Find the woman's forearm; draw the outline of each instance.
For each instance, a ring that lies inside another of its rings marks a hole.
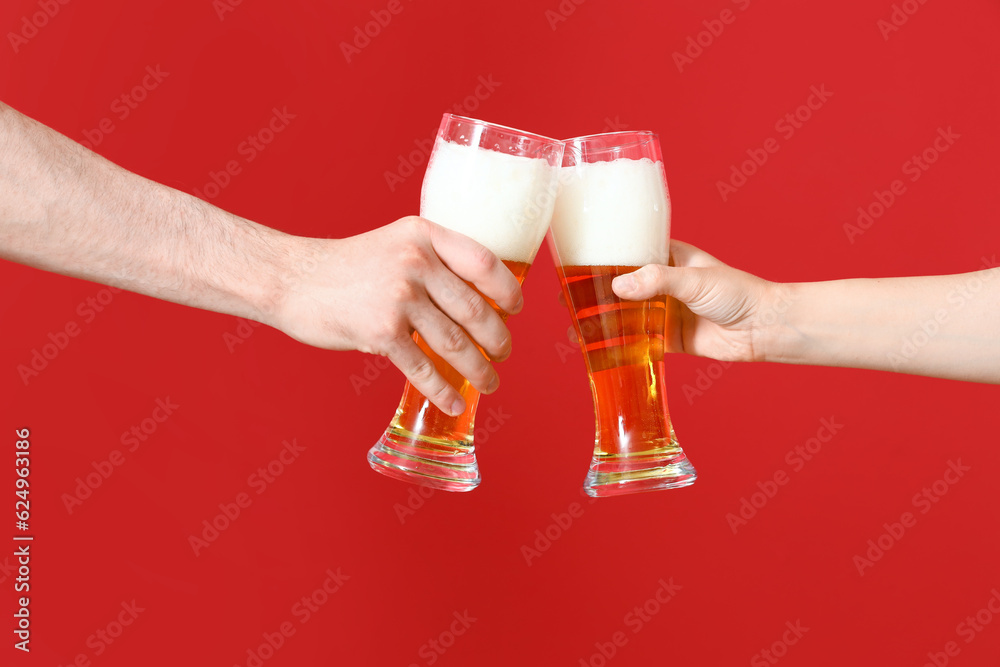
[[[189,195],[128,172],[43,125],[0,103],[0,257],[46,270],[111,285],[179,303],[256,319],[279,297],[280,282],[277,277],[288,250],[288,236],[226,212]]]
[[[967,274],[905,278],[861,279],[779,285],[774,286],[773,324],[764,323],[761,339],[764,349],[763,358],[768,361],[875,369],[971,381],[1000,383],[1000,268],[990,268]]]

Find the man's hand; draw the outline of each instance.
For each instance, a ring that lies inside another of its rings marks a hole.
[[[521,291],[516,279],[492,253],[471,239],[414,216],[365,234],[341,240],[298,238],[235,216],[189,195],[129,173],[61,135],[0,103],[0,258],[114,286],[174,302],[261,321],[281,329],[298,340],[328,349],[354,349],[388,356],[420,391],[447,413],[460,414],[465,404],[410,336],[413,331],[483,393],[495,391],[499,380],[488,359],[472,343],[477,342],[492,359],[502,360],[510,354],[510,334],[497,312],[464,281],[471,283],[510,314],[521,310]]]
[[[507,313],[517,313],[522,307],[521,289],[515,277],[493,253],[472,239],[418,217],[407,217],[374,231],[341,240],[290,238],[292,267],[272,317],[261,318],[300,341],[328,349],[355,349],[388,357],[419,391],[447,414],[458,415],[466,408],[457,390],[445,380],[410,335],[416,330],[428,345],[484,394],[494,392],[500,382],[496,372],[475,344],[481,346],[493,361],[509,357],[512,338],[500,315],[466,281],[497,303]]]

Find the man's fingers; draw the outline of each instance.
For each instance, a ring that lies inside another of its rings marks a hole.
[[[484,349],[491,359],[501,361],[509,356],[511,348],[511,335],[501,317],[487,301],[466,283],[442,266],[441,268],[428,277],[425,284],[428,294],[434,303],[445,315],[464,329],[476,344]]]
[[[447,415],[458,416],[465,410],[465,403],[457,389],[448,383],[436,368],[433,362],[410,336],[405,336],[394,342],[387,356],[403,373],[412,385]]]
[[[431,231],[430,236],[434,251],[447,268],[462,279],[474,284],[479,291],[496,302],[501,309],[510,314],[519,312],[523,305],[520,285],[507,267],[488,249],[471,238],[432,223],[429,227]]]
[[[670,267],[654,264],[643,267],[631,273],[616,277],[612,284],[613,290],[620,298],[639,301],[663,294],[673,297],[687,304],[697,300],[705,293],[707,273],[711,269],[679,267]]]
[[[411,317],[411,323],[429,347],[449,364],[476,389],[485,394],[493,393],[499,385],[499,378],[491,363],[475,345],[463,329],[427,300]]]

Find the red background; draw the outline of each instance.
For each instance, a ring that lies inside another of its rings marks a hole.
[[[77,310],[100,286],[6,263],[0,265],[2,448],[11,454],[15,428],[31,427],[33,454],[32,653],[25,660],[6,629],[0,664],[69,665],[81,652],[96,665],[247,665],[248,653],[288,620],[296,629],[266,665],[438,665],[604,664],[596,646],[622,630],[627,641],[607,664],[743,665],[782,638],[786,621],[810,628],[780,659],[784,665],[921,665],[952,640],[960,649],[949,665],[994,665],[1000,652],[1000,617],[966,640],[957,626],[984,607],[1000,580],[997,387],[863,371],[754,364],[721,369],[710,360],[673,357],[669,377],[674,425],[701,478],[692,488],[587,503],[578,493],[592,452],[592,409],[580,353],[566,353],[568,317],[556,301],[557,281],[545,248],[525,285],[526,312],[512,319],[515,355],[501,366],[502,388],[480,404],[510,415],[479,450],[484,482],[473,494],[434,493],[413,515],[396,516],[415,488],[372,473],[364,458],[395,409],[404,382],[392,368],[356,391],[350,376],[363,377],[367,356],[311,349],[262,326],[230,353],[223,335],[237,333],[238,320],[121,292],[87,324]],[[392,192],[384,179],[453,105],[475,92],[480,75],[500,83],[469,115],[563,138],[622,126],[659,131],[674,208],[673,234],[735,265],[774,280],[795,281],[973,271],[1000,250],[998,212],[1000,7],[994,1],[928,2],[885,40],[877,24],[894,12],[890,0],[807,3],[793,1],[585,2],[551,28],[556,2],[411,2],[348,63],[339,47],[386,2],[246,1],[220,16],[210,1],[73,1],[15,52],[6,36],[0,47],[0,99],[77,140],[111,116],[116,128],[95,149],[130,170],[186,191],[200,190],[280,108],[296,117],[212,202],[293,234],[340,237],[371,229],[417,210],[422,167]],[[715,184],[771,136],[781,148],[724,203]],[[842,228],[898,177],[908,190],[853,244]],[[253,503],[197,557],[187,539],[244,491]],[[26,386],[16,370],[72,320],[83,330]],[[725,519],[780,469],[791,478],[735,535]],[[961,136],[916,183],[902,174],[902,164],[931,144],[940,126]],[[861,576],[853,560],[908,510],[917,523]],[[166,397],[180,406],[139,448],[128,453],[119,438]],[[125,120],[117,120],[109,106],[157,65],[170,74]],[[62,499],[116,449],[125,461],[70,515]],[[773,127],[822,83],[833,96],[787,141]],[[671,57],[728,8],[736,18],[681,72]],[[88,639],[132,600],[145,611],[98,657]],[[584,511],[529,567],[521,551],[576,501]],[[292,606],[322,585],[328,567],[351,578],[304,624]],[[277,456],[286,438],[306,449],[258,496],[247,478]],[[844,427],[800,471],[784,459],[832,417]],[[972,469],[924,514],[911,501],[958,460]],[[625,616],[654,597],[660,578],[682,587],[637,633]],[[441,656],[428,648],[465,609],[477,620]],[[3,33],[20,30],[39,5],[17,0],[0,8]],[[1,569],[3,629],[13,626],[13,574]],[[688,401],[683,388],[710,371],[718,378]],[[13,506],[13,470],[8,455],[0,495]],[[0,534],[15,531],[7,509]]]

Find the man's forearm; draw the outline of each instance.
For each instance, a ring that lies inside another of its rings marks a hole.
[[[909,278],[863,279],[781,285],[776,286],[779,317],[771,318],[777,323],[766,328],[764,335],[764,358],[769,361],[876,369],[973,381],[1000,383],[1000,267],[966,274]]]
[[[61,135],[0,103],[0,257],[39,268],[110,285],[187,305],[258,319],[280,298],[281,281],[278,276],[291,248],[289,236],[222,211],[196,198],[128,172]]]

